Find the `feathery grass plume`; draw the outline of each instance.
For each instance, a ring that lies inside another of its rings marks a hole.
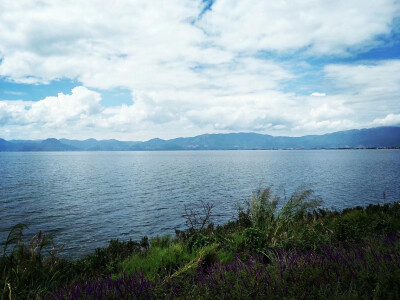
[[[0,296],[3,299],[7,299],[8,289],[11,293],[11,286],[12,290],[13,299],[33,299],[48,292],[51,287],[57,284],[58,280],[64,275],[59,265],[60,260],[56,256],[56,251],[50,252],[50,257],[45,257],[43,254],[44,249],[50,246],[54,246],[51,239],[40,231],[26,244],[24,243],[23,230],[28,227],[23,224],[17,224],[11,229],[4,246],[3,255],[0,259],[0,281],[2,286],[5,281],[3,290]],[[11,252],[7,247],[13,244],[15,245]]]
[[[321,200],[313,195],[312,189],[304,190],[299,189],[294,192],[286,203],[283,206],[278,212],[278,205],[280,200],[279,196],[273,194],[270,186],[263,190],[264,191],[259,190],[255,193],[253,193],[249,207],[249,212],[253,225],[256,229],[264,232],[266,237],[266,241],[273,246],[282,243],[286,243],[295,238],[297,229],[295,223],[299,226],[304,225],[302,221],[306,215],[322,204]]]
[[[272,193],[271,187],[268,187],[262,191],[260,190],[252,194],[250,206],[250,213],[253,225],[259,228],[264,229],[268,224],[273,221],[277,208],[279,201],[279,197]]]
[[[279,219],[284,219],[290,221],[294,221],[295,218],[300,218],[304,217],[305,213],[309,212],[315,209],[322,204],[322,200],[318,198],[313,196],[314,191],[310,189],[302,191],[303,190],[296,190],[282,208],[279,213],[277,217]]]
[[[22,223],[19,223],[12,227],[4,244],[3,251],[3,257],[7,256],[6,255],[7,249],[8,246],[13,244],[17,245],[22,243],[23,230],[27,228],[27,225],[26,225]]]
[[[293,193],[289,199],[283,206],[274,219],[274,220],[268,228],[267,234],[267,238],[273,246],[275,246],[280,243],[287,244],[297,238],[299,238],[298,233],[298,229],[304,227],[308,223],[304,219],[305,215],[315,209],[323,203],[319,198],[313,196],[313,190],[309,189],[307,190],[298,190]]]
[[[28,249],[31,255],[31,259],[34,260],[34,259],[41,260],[42,258],[42,252],[43,248],[49,246],[53,245],[53,241],[52,238],[47,236],[42,233],[42,231],[39,231],[39,233],[33,236],[31,240],[28,245]]]

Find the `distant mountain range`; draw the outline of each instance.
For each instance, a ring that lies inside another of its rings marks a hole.
[[[145,151],[168,150],[246,150],[277,149],[324,149],[347,148],[385,148],[400,147],[400,127],[378,127],[368,129],[341,131],[333,133],[321,135],[310,135],[299,137],[274,136],[254,133],[205,134],[193,137],[164,140],[156,138],[143,142],[89,139],[85,140],[74,140],[49,138],[45,140],[13,140],[7,141],[0,138],[0,151]]]

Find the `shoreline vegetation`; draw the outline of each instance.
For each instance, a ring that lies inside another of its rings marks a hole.
[[[139,241],[130,241],[111,240],[107,247],[96,249],[93,253],[74,260],[62,257],[63,246],[54,248],[52,240],[40,231],[26,243],[23,231],[27,227],[22,224],[15,225],[2,245],[3,251],[0,260],[0,279],[1,299],[322,299],[400,299],[400,202],[378,204],[335,211],[320,208],[321,202],[310,190],[297,190],[288,198],[280,198],[268,188],[254,193],[246,206],[239,208],[236,218],[223,225],[213,226],[213,204],[203,203],[197,207],[185,207],[186,230],[176,230],[174,236],[144,237]]]

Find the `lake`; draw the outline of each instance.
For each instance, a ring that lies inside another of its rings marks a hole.
[[[29,225],[28,234],[32,235],[40,230],[53,235],[56,243],[66,243],[65,254],[74,257],[91,252],[96,247],[105,246],[110,239],[139,239],[145,235],[151,236],[174,233],[175,228],[185,229],[184,205],[196,206],[202,201],[215,203],[213,223],[224,223],[237,214],[237,205],[249,199],[253,191],[270,186],[282,195],[289,195],[297,188],[311,188],[324,202],[324,207],[340,209],[348,207],[400,200],[400,150],[273,150],[269,151],[176,151],[154,152],[40,152],[0,153],[0,242],[5,241],[10,227],[20,222]],[[385,191],[386,199],[382,199]]]

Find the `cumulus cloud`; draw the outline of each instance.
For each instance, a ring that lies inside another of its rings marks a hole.
[[[11,125],[15,123],[19,124],[21,115],[25,112],[25,108],[26,108],[28,104],[23,101],[0,101],[0,125],[4,126],[5,125]]]
[[[203,87],[210,84],[208,79],[220,75],[222,70],[218,66],[227,63],[224,75],[231,66],[243,66],[251,71],[258,60],[241,58],[259,51],[280,51],[306,49],[308,53],[327,54],[341,54],[372,41],[376,36],[390,33],[390,25],[399,10],[396,0],[371,1],[367,4],[360,0],[330,2],[300,1],[288,3],[280,1],[216,1],[211,9],[199,17],[204,5],[202,1],[153,1],[121,1],[106,4],[95,0],[81,1],[19,1],[5,0],[0,3],[0,55],[1,59],[0,74],[16,82],[31,83],[45,83],[58,78],[78,78],[85,86],[100,88],[125,87],[135,90]],[[208,71],[216,70],[206,78],[193,71],[196,67],[215,66]],[[275,78],[274,73],[264,79],[270,81]],[[244,77],[250,81],[252,77]]]
[[[208,132],[253,131],[297,135],[304,132],[322,132],[335,129],[349,129],[354,123],[347,122],[345,118],[353,113],[351,109],[347,108],[345,103],[334,107],[328,98],[326,103],[320,103],[310,98],[274,91],[265,92],[248,95],[221,95],[212,99],[205,91],[195,96],[190,93],[171,94],[166,97],[164,93],[158,92],[133,94],[133,104],[108,107],[101,106],[101,94],[81,86],[73,89],[70,94],[59,94],[55,97],[48,97],[39,101],[0,101],[0,135],[6,137],[14,130],[13,137],[18,138],[42,138],[46,136],[77,138],[118,138],[128,140],[146,139],[156,132],[158,136],[168,138],[198,134]]]
[[[14,101],[0,101],[0,122],[6,123],[10,125],[29,125],[53,127],[53,128],[69,126],[70,124],[85,123],[86,119],[101,112],[103,108],[99,104],[101,97],[97,92],[91,91],[84,87],[75,87],[72,91],[71,95],[66,95],[59,93],[57,97],[47,97],[44,99],[36,102]]]
[[[372,125],[381,126],[400,125],[400,114],[389,114],[385,117],[380,119],[376,119],[370,124]]]
[[[378,37],[390,35],[394,18],[400,14],[398,0],[360,1],[293,1],[289,4],[284,1],[215,1],[210,9],[202,13],[205,4],[202,0],[140,1],[121,1],[107,3],[95,0],[79,1],[44,0],[40,1],[22,1],[2,0],[0,4],[0,80],[39,85],[62,79],[74,79],[82,85],[73,89],[71,93],[25,103],[0,101],[0,136],[11,137],[41,138],[45,136],[99,138],[144,139],[156,136],[167,138],[208,132],[251,131],[296,135],[310,133],[320,133],[370,124],[376,117],[399,113],[400,79],[400,60],[367,63],[331,64],[324,67],[320,75],[336,88],[332,91],[317,86],[303,96],[283,88],[293,80],[301,80],[302,74],[283,58],[299,57],[298,65],[313,67],[305,61],[311,57],[343,57],[379,45]],[[102,107],[100,91],[114,88],[125,88],[132,92],[132,104]],[[378,107],[365,104],[376,101]]]
[[[59,93],[57,97],[47,97],[40,101],[33,103],[26,115],[27,121],[31,123],[34,122],[42,122],[51,125],[65,125],[67,122],[79,120],[83,120],[92,115],[99,113],[102,109],[99,103],[101,99],[100,95],[98,93],[91,91],[84,87],[75,87],[72,91],[72,95],[66,95]]]

